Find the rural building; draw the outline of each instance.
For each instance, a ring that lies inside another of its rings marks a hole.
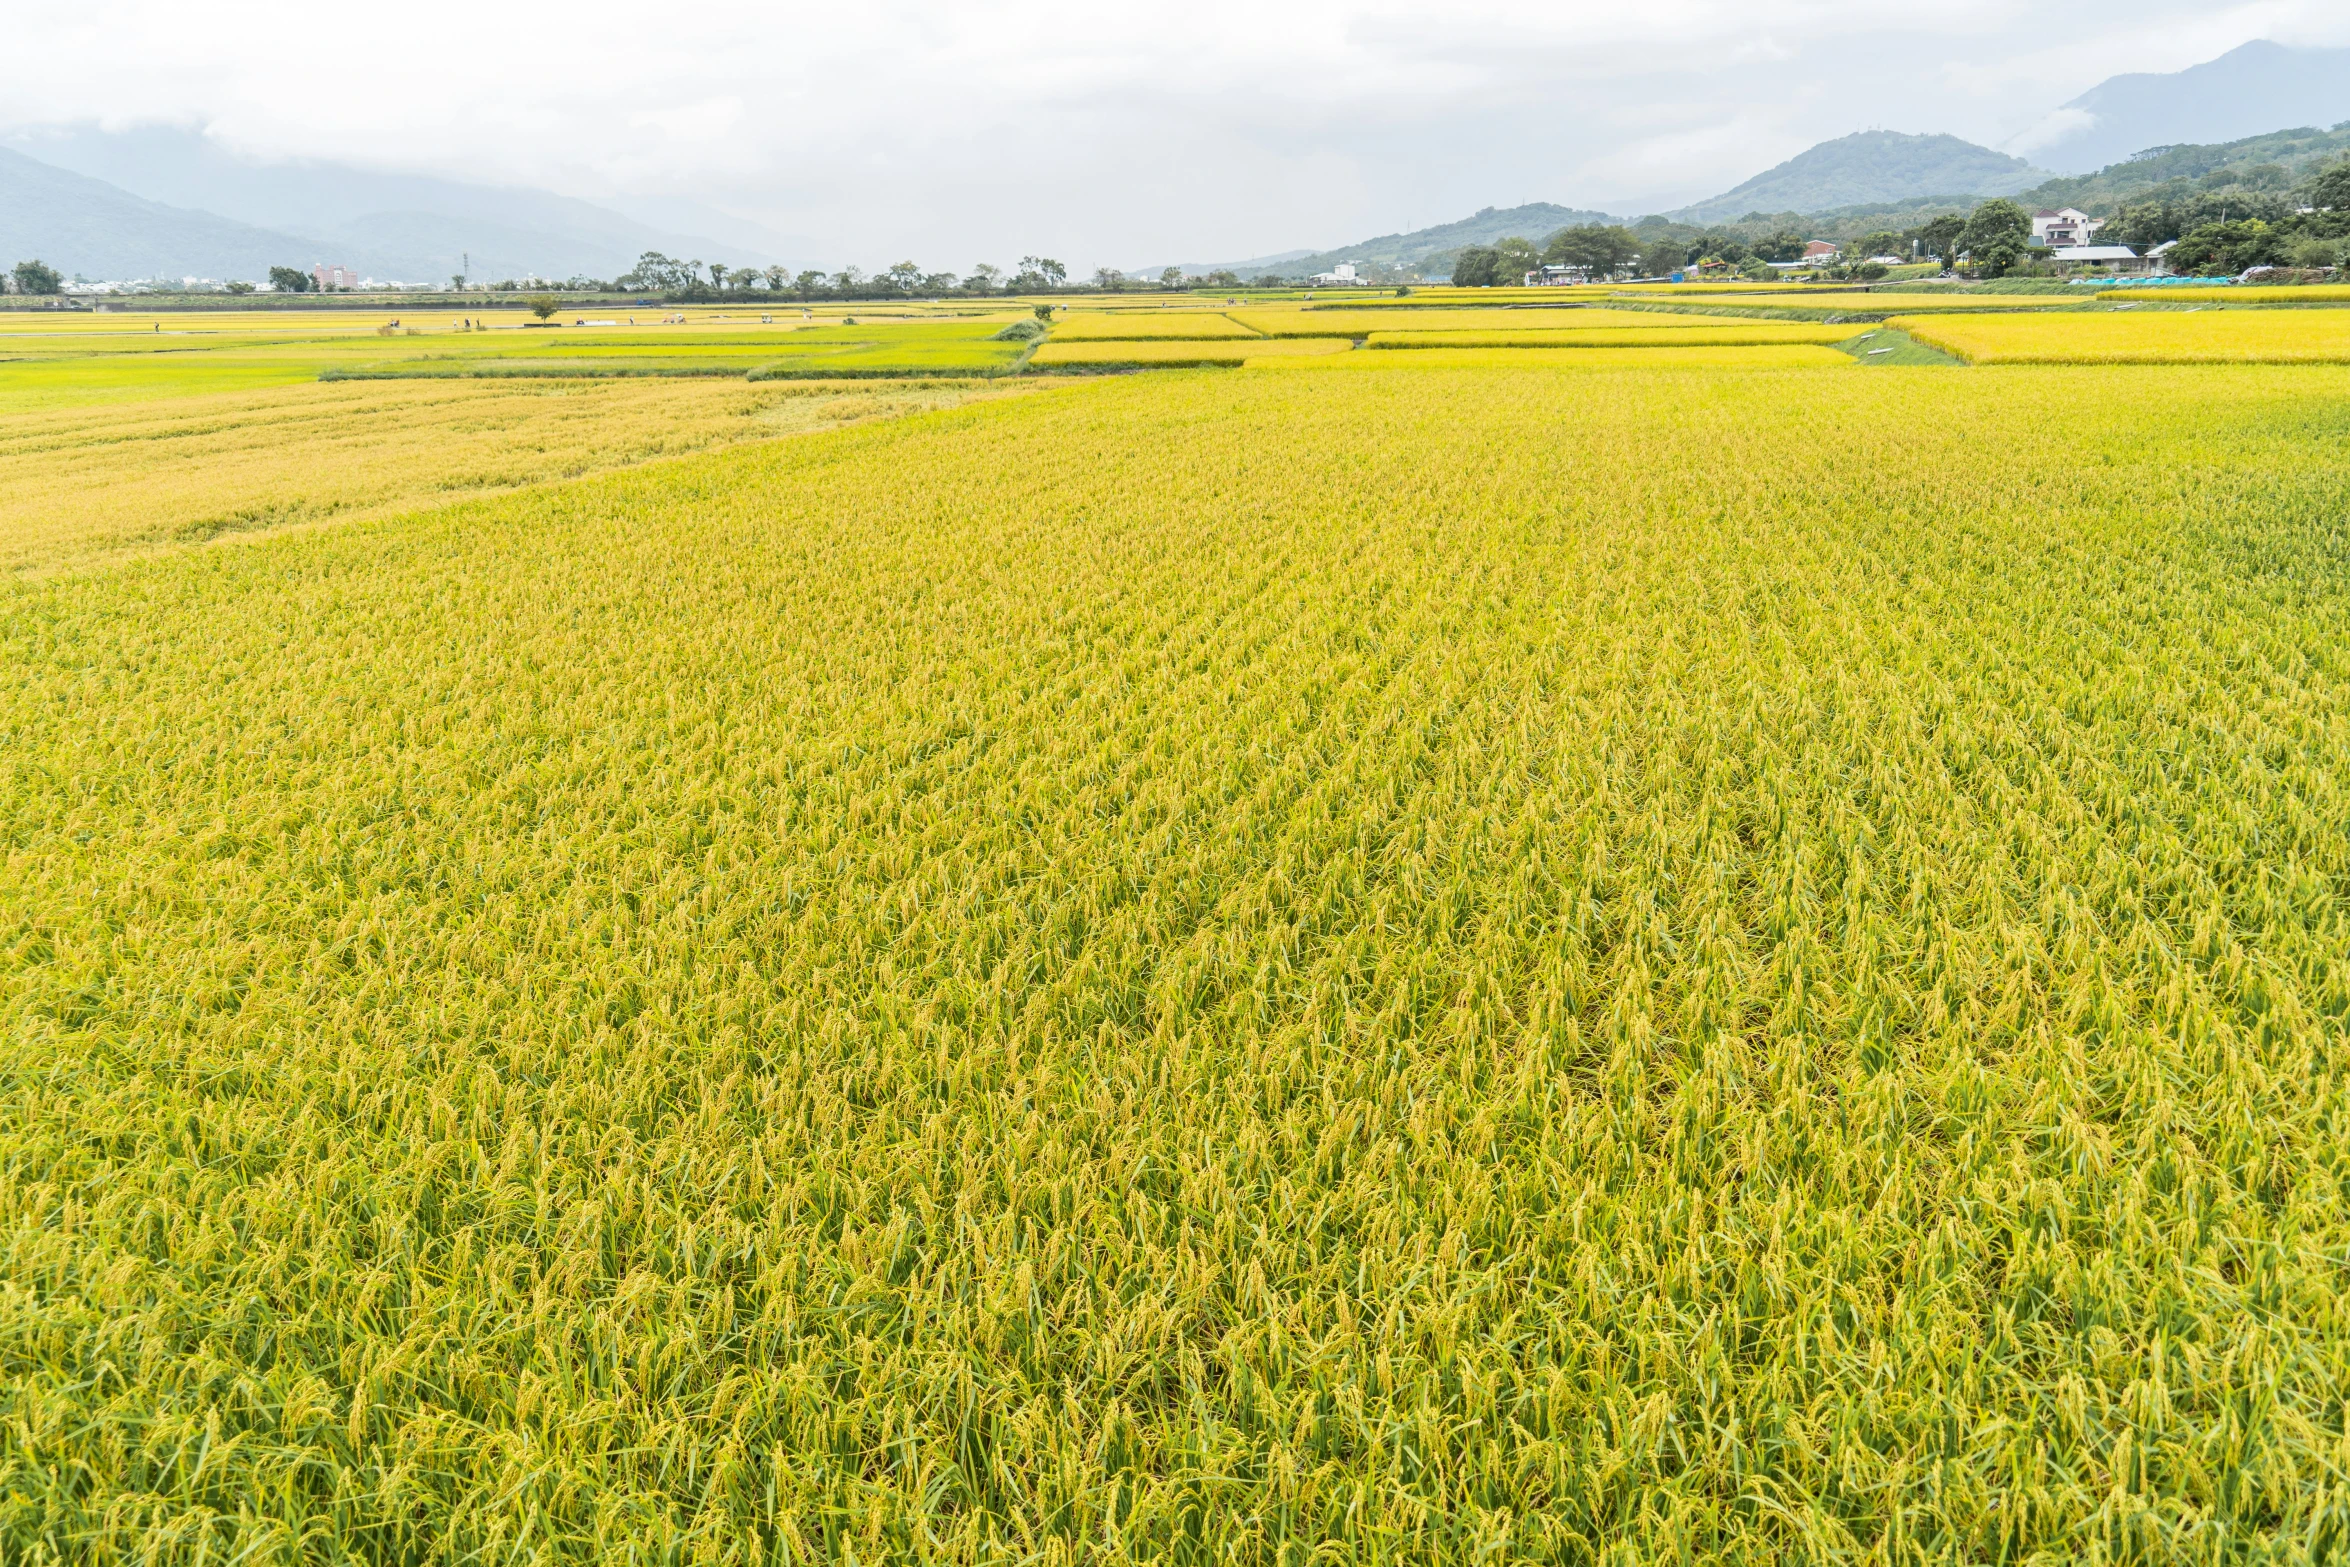
[[[319,264],[314,266],[312,273],[315,287],[320,290],[356,288],[360,281],[359,274],[343,266]]]
[[[2067,267],[2101,267],[2118,274],[2138,274],[2149,270],[2150,263],[2129,246],[2114,245],[2110,246],[2070,246],[2055,249],[2051,258],[2056,265]]]
[[[2039,211],[2033,215],[2031,230],[2033,244],[2053,249],[2060,249],[2084,246],[2104,224],[2103,220],[2092,218],[2080,210],[2069,208]]]
[[[1356,264],[1342,262],[1335,265],[1331,271],[1314,275],[1307,281],[1316,285],[1358,285],[1366,281],[1359,276]]]
[[[1824,266],[1833,264],[1841,255],[1840,247],[1834,243],[1821,240],[1807,242],[1801,259],[1804,265]]]
[[[1524,274],[1523,282],[1525,286],[1567,286],[1586,283],[1591,280],[1588,268],[1558,265],[1544,265],[1538,269],[1529,271]]]

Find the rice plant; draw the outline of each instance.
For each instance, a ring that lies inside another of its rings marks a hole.
[[[2311,1562],[2338,1559],[2350,1513],[2350,1095],[2350,591],[2341,568],[2350,403],[2323,367],[2137,368],[2122,419],[2105,369],[1857,373],[1826,347],[1338,353],[1348,382],[1257,372],[1120,376],[315,530],[0,585],[0,1555],[19,1562]]]

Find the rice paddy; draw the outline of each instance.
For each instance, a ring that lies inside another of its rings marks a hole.
[[[1521,329],[1372,331],[1363,346],[1375,349],[1490,348],[1611,348],[1731,346],[1782,343],[1835,343],[1851,336],[1850,326],[1789,322],[1712,320],[1692,317],[1667,324],[1585,328],[1535,326]]]
[[[384,515],[647,461],[959,403],[1004,383],[940,382],[747,386],[731,381],[517,379],[314,385],[158,399],[126,407],[78,405],[10,417],[0,439],[0,573],[51,570],[245,533]]]
[[[1051,333],[1056,342],[1066,343],[1110,339],[1128,341],[1172,340],[1176,341],[1255,338],[1262,335],[1222,312],[1202,310],[1182,311],[1146,311],[1130,310],[1065,312],[1055,319]]]
[[[2018,318],[1983,316],[1893,319],[1889,324],[1906,330],[1915,338],[1975,364],[2029,364],[2350,363],[2350,309],[2290,310],[2239,310],[2074,313]]]
[[[1571,328],[1586,347],[1378,347],[1392,312],[1229,307],[1251,338],[1149,336],[1171,312],[1103,302],[1137,336],[993,340],[1017,314],[385,336],[281,319],[145,349],[93,328],[0,339],[0,1014],[0,1558],[13,1563],[1628,1563],[2329,1562],[2350,1529],[2350,634],[2350,384],[2332,363],[2115,363],[2115,345],[2331,343],[2328,311],[1945,316],[1759,344],[1707,342],[1727,318]],[[1855,356],[1914,337],[1975,361],[1859,371]],[[1452,330],[1509,337],[1532,312],[1475,310]]]
[[[1254,337],[1235,340],[1087,339],[1065,340],[1057,337],[1037,348],[1029,362],[1041,368],[1085,366],[1163,366],[1240,365],[1259,358],[1306,358],[1345,353],[1353,347],[1351,340],[1339,336],[1275,341]]]

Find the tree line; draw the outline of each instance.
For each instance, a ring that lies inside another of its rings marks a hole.
[[[2122,206],[2098,239],[2142,248],[2177,241],[2168,259],[2174,271],[2207,275],[2237,274],[2254,267],[2275,266],[2311,270],[2337,269],[2350,260],[2350,159],[2326,167],[2298,188],[2272,178],[2259,179],[2264,169],[2246,171],[2252,182],[2181,192],[2165,192]],[[2277,177],[2286,172],[2272,165]]]
[[[62,292],[64,279],[58,270],[36,259],[17,262],[7,277],[9,291],[27,295],[55,295]]]
[[[677,301],[705,301],[737,295],[815,299],[888,299],[956,293],[981,295],[1047,293],[1074,287],[1113,291],[1142,287],[1182,288],[1193,282],[1178,268],[1167,268],[1153,281],[1130,277],[1117,269],[1097,268],[1090,281],[1072,284],[1068,267],[1056,258],[1026,255],[1012,268],[982,262],[966,273],[927,270],[910,260],[870,274],[852,265],[832,272],[776,266],[753,268],[673,258],[648,250],[629,272],[611,281],[610,289],[655,291]],[[571,287],[605,287],[588,280],[574,280]],[[1236,287],[1238,278],[1222,273]]]
[[[2234,184],[2123,205],[2098,234],[2098,241],[2146,250],[2176,240],[2168,259],[2175,271],[2219,275],[2270,265],[2323,271],[2350,263],[2350,160],[2343,160],[2294,188],[2280,166],[2265,187]],[[1538,244],[1521,236],[1463,249],[1454,258],[1450,281],[1464,287],[1513,285],[1544,266],[1572,267],[1595,278],[1664,276],[1693,269],[1759,278],[1772,276],[1770,263],[1801,260],[1812,236],[1787,227],[1761,235],[1720,227],[1700,229],[1653,219],[1636,226],[1588,224],[1559,230]],[[1945,269],[1994,279],[2047,268],[2051,254],[2033,243],[2031,214],[2004,197],[1982,202],[1966,213],[1944,213],[1912,226],[1864,232],[1843,248],[1854,259],[1831,270],[1835,276],[1869,279],[1889,269],[1870,257],[1934,259]]]

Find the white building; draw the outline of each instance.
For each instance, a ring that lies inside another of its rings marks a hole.
[[[2092,218],[2080,210],[2069,208],[2038,211],[2032,218],[2031,234],[2034,245],[2057,249],[2085,246],[2098,230],[2104,226],[2104,220]]]
[[[1331,271],[1313,275],[1308,281],[1316,286],[1359,285],[1365,281],[1358,274],[1356,264],[1342,262],[1335,265]]]
[[[2131,247],[2118,245],[2108,246],[2084,246],[2057,247],[2051,258],[2058,265],[2071,266],[2102,267],[2118,274],[2144,272],[2150,264]]]

